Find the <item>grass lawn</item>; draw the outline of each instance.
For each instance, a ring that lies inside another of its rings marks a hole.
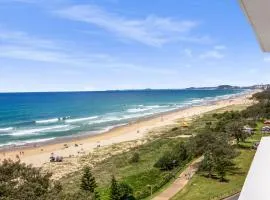
[[[172,139],[162,138],[153,141],[141,146],[140,148],[131,150],[131,151],[123,153],[113,156],[98,164],[92,171],[92,172],[96,179],[102,199],[109,199],[109,189],[111,180],[111,176],[114,174],[118,180],[128,183],[133,189],[135,193],[135,196],[139,196],[143,193],[150,194],[150,189],[148,185],[154,186],[158,189],[167,182],[168,176],[171,176],[172,173],[177,173],[177,171],[166,172],[153,167],[154,163],[159,159],[164,152],[170,149],[174,145],[184,139]],[[61,180],[64,189],[66,193],[72,193],[79,189],[80,182],[81,172],[77,172],[66,177]],[[132,156],[135,152],[139,153],[140,159],[138,163],[131,163],[130,161]]]
[[[202,174],[198,173],[194,176],[185,188],[174,196],[173,200],[213,200],[220,199],[240,191],[243,185],[248,171],[250,167],[252,161],[255,154],[255,150],[252,150],[252,146],[261,139],[262,136],[270,136],[268,135],[262,135],[260,131],[264,123],[257,123],[257,130],[254,135],[248,138],[246,141],[239,144],[241,148],[239,148],[240,154],[235,160],[236,167],[240,169],[236,173],[232,173],[227,176],[228,182],[223,182],[223,183],[218,180],[207,178]]]
[[[238,110],[242,108],[232,106],[227,108],[216,110],[194,120],[187,129],[176,128],[165,131],[160,135],[153,135],[151,141],[137,148],[131,149],[130,151],[112,156],[97,164],[92,170],[92,172],[96,179],[98,186],[98,190],[102,199],[109,199],[109,190],[112,175],[115,175],[116,179],[127,183],[133,188],[135,197],[145,198],[150,195],[150,190],[149,186],[151,185],[153,189],[153,193],[159,192],[168,186],[173,176],[179,173],[184,167],[184,166],[178,168],[172,171],[162,171],[153,167],[154,163],[167,151],[172,149],[173,146],[181,141],[188,140],[186,139],[177,137],[178,135],[187,134],[195,134],[201,131],[200,129],[204,128],[206,122],[212,121],[215,119],[211,116],[215,112],[223,112],[226,110]],[[80,189],[81,170],[64,177],[60,181],[62,182],[65,193],[74,193]],[[135,152],[139,153],[140,158],[138,163],[131,163],[130,160]],[[90,160],[83,164],[87,165]]]
[[[240,169],[235,173],[229,174],[226,178],[230,181],[226,182],[220,182],[219,180],[208,178],[199,173],[194,176],[185,188],[176,195],[173,200],[205,200],[220,199],[229,195],[237,192],[241,190],[243,184],[251,163],[254,156],[255,152],[254,150],[240,149],[240,155],[235,159],[236,165]]]

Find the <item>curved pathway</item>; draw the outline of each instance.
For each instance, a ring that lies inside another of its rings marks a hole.
[[[231,196],[224,199],[222,200],[238,200],[240,195],[240,193],[238,193],[236,194]]]
[[[153,198],[153,200],[168,200],[170,199],[182,189],[188,182],[191,178],[196,172],[198,170],[199,164],[202,161],[203,157],[200,157],[192,162],[177,178],[171,185],[162,192]]]

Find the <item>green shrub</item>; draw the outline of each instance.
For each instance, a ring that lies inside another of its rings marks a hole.
[[[178,129],[178,127],[175,127],[170,130],[172,131],[177,131]]]
[[[131,163],[135,163],[139,162],[140,158],[139,154],[140,153],[136,152],[132,155],[132,157],[130,161]]]
[[[110,199],[113,200],[123,200],[134,199],[133,194],[133,189],[127,184],[123,182],[119,183],[117,181],[113,175],[112,177],[111,184]]]
[[[181,143],[178,144],[174,146],[174,148],[170,151],[165,152],[161,158],[154,164],[154,167],[156,167],[162,170],[171,170],[176,167],[179,166],[185,162],[183,161],[186,161],[188,157],[187,150],[185,144],[181,142]]]

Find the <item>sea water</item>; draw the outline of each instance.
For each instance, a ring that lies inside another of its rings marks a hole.
[[[61,138],[82,136],[86,134],[90,135],[97,134],[110,130],[114,127],[123,125],[138,119],[173,110],[207,103],[221,99],[226,99],[247,91],[245,90],[234,90],[224,89],[200,90],[186,89],[184,90],[144,90],[122,91],[83,92],[26,93],[0,93],[0,146],[15,145],[22,145],[40,142],[45,142]]]

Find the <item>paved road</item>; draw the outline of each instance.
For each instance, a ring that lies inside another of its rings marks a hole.
[[[238,199],[240,195],[240,193],[239,193],[237,194],[236,194],[230,197],[223,199],[224,200],[238,200]]]
[[[185,186],[198,169],[199,163],[202,161],[203,157],[201,157],[197,159],[190,164],[169,187],[152,199],[155,200],[169,200]]]

